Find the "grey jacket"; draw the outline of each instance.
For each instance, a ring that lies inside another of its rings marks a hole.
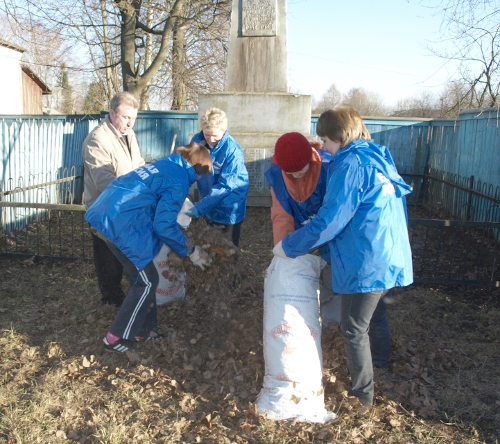
[[[133,130],[129,130],[127,137],[130,145],[130,153],[124,138],[120,133],[111,123],[108,116],[85,138],[82,148],[84,167],[84,204],[88,209],[96,199],[109,184],[115,179],[145,164],[145,162],[141,155],[137,139]]]

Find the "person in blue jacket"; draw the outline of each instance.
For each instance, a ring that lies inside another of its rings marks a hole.
[[[369,331],[373,326],[370,322],[374,316],[378,316],[378,332],[386,342],[390,335],[385,310],[376,311],[383,304],[382,300],[393,288],[410,285],[413,281],[412,259],[408,233],[405,195],[411,192],[411,187],[399,176],[388,148],[371,142],[369,133],[357,111],[352,108],[338,108],[322,113],[318,120],[316,132],[323,141],[323,148],[333,156],[329,166],[327,188],[323,203],[316,216],[308,224],[292,233],[275,246],[273,252],[276,256],[293,258],[311,251],[328,242],[330,249],[333,291],[342,294],[341,332],[343,337],[348,367],[351,378],[349,394],[355,396],[365,405],[373,404],[374,390],[372,358]]]
[[[321,149],[322,144],[317,141],[309,141],[303,134],[296,132],[290,132],[284,134],[277,140],[272,160],[273,164],[264,174],[269,183],[272,201],[271,212],[274,246],[288,234],[302,227],[315,217],[322,204],[326,189],[328,165],[332,158],[328,153]],[[340,325],[340,295],[334,294],[331,288],[331,275],[330,258],[328,245],[324,245],[318,250],[323,260],[320,278],[320,307],[322,326],[327,327],[332,321]]]
[[[197,185],[201,198],[186,215],[196,218],[202,216],[207,218],[210,224],[222,226],[222,231],[228,234],[235,245],[239,246],[242,223],[246,215],[246,208],[249,183],[248,173],[244,161],[243,151],[227,130],[227,118],[225,112],[217,108],[208,108],[200,118],[202,130],[192,138],[191,142],[199,143],[208,147],[213,161],[213,170],[212,175],[202,177],[198,180]]]
[[[144,165],[114,180],[87,210],[85,218],[97,235],[107,242],[110,249],[123,266],[131,287],[109,331],[103,341],[106,350],[123,353],[134,347],[134,342],[158,338],[156,294],[159,278],[154,259],[164,243],[181,258],[189,255],[192,262],[203,270],[205,265],[209,265],[197,246],[188,246],[188,240],[177,221],[177,217],[188,195],[190,185],[202,175],[211,174],[212,164],[209,150],[200,145],[192,143],[177,148],[174,153],[153,163]]]

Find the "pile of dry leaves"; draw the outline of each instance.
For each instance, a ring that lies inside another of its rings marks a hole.
[[[389,312],[393,351],[389,369],[375,374],[376,391],[375,408],[365,412],[354,399],[347,396],[348,377],[342,340],[336,325],[322,331],[326,409],[338,413],[341,419],[333,424],[309,424],[290,421],[271,421],[256,414],[254,403],[261,389],[265,369],[262,346],[263,278],[272,258],[272,233],[268,208],[250,208],[243,226],[239,251],[215,228],[207,226],[201,221],[191,226],[189,236],[211,256],[211,265],[203,271],[186,260],[171,259],[171,266],[186,271],[186,299],[158,308],[159,323],[165,335],[164,341],[141,343],[136,351],[125,356],[104,352],[101,341],[116,315],[116,307],[102,306],[91,263],[31,263],[1,258],[0,340],[0,442],[157,443],[230,443],[363,442],[403,443],[430,442],[495,442],[500,425],[499,359],[500,313],[494,304],[470,304],[466,288],[412,286],[396,292]]]

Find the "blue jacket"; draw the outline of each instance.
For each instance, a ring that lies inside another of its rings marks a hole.
[[[290,195],[283,179],[282,171],[279,166],[274,164],[265,172],[265,176],[273,190],[278,201],[284,210],[293,217],[295,230],[297,230],[309,222],[315,216],[322,204],[326,191],[328,166],[332,158],[329,154],[322,150],[318,149],[322,162],[319,179],[315,189],[309,198],[303,202],[297,202]],[[330,263],[329,247],[325,244],[320,250],[321,257],[329,263]]]
[[[332,287],[335,292],[348,294],[361,293],[389,289],[394,287],[410,285],[413,281],[412,258],[408,235],[405,195],[411,192],[410,186],[400,177],[387,147],[358,139],[336,153],[329,165],[327,191],[321,208],[311,222],[283,239],[282,245],[286,256],[295,257],[307,253],[326,243],[330,246],[332,270]]]
[[[188,255],[187,239],[177,221],[177,217],[188,194],[190,185],[197,179],[198,175],[190,164],[178,154],[172,154],[153,163],[145,165],[116,179],[107,187],[86,212],[86,220],[97,230],[120,249],[129,260],[141,271],[160,251],[163,243],[182,258]]]
[[[208,147],[204,139],[202,130],[192,138],[191,142],[195,142],[206,146],[210,149],[211,156],[213,163],[213,175],[203,175],[197,184],[202,199],[195,205],[201,215],[206,217],[212,222],[228,225],[239,223],[245,218],[249,181],[248,173],[244,161],[243,151],[227,130],[217,145],[212,148]]]

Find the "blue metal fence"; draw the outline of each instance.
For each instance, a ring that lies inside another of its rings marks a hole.
[[[499,115],[496,109],[463,112],[458,120],[400,119],[364,118],[375,142],[388,146],[401,174],[416,185],[418,191],[422,175],[429,171],[451,178],[455,178],[459,183],[473,181],[476,192],[486,192],[498,197],[500,184],[500,160],[495,151],[500,145]],[[82,116],[0,116],[0,155],[3,163],[0,172],[0,200],[46,203],[80,203],[83,189],[81,147],[84,139],[106,113],[100,115]],[[199,130],[197,112],[162,112],[140,111],[135,128],[144,159],[150,161],[169,154],[175,137],[175,146],[188,143],[190,134]],[[311,118],[311,134],[316,134],[317,115]],[[77,176],[71,186],[65,186],[61,179]],[[476,203],[474,195],[468,203],[478,209],[482,204]],[[41,185],[49,182],[55,182],[50,185]]]
[[[151,161],[166,156],[171,152],[173,142],[175,147],[189,143],[189,135],[198,131],[198,117],[196,112],[185,112],[167,111],[163,112],[141,111],[134,127],[143,156],[146,161]]]
[[[383,119],[365,117],[364,122],[371,135],[374,142],[389,147],[394,160],[400,173],[405,174],[423,174],[426,166],[426,162],[429,152],[429,137],[431,125],[430,119],[413,119],[389,118]],[[318,116],[313,116],[311,122],[311,134],[316,134],[316,127]]]

